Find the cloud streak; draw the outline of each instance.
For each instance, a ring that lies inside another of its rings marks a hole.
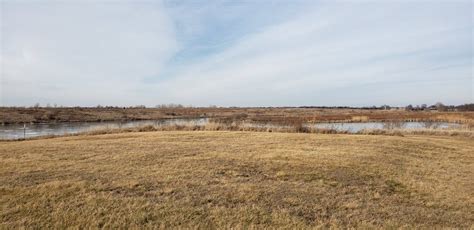
[[[162,90],[166,92],[163,97],[169,96],[194,103],[205,101],[219,101],[219,104],[243,105],[322,105],[342,104],[347,105],[362,105],[379,104],[389,101],[396,104],[427,101],[446,100],[453,103],[472,100],[472,73],[470,60],[472,56],[472,22],[470,21],[469,4],[425,3],[348,3],[330,3],[316,6],[306,11],[302,15],[280,24],[268,27],[261,32],[244,37],[233,46],[206,59],[197,62],[163,83]],[[366,97],[357,97],[369,88],[373,90],[391,90],[395,95],[376,94]],[[167,90],[177,87],[188,89],[184,91]],[[407,98],[402,92],[412,94],[411,98]],[[440,90],[441,86],[446,86],[445,90]],[[448,64],[459,64],[452,66],[445,66]]]
[[[366,105],[381,104],[404,105],[410,103],[467,103],[473,101],[472,60],[472,3],[468,1],[373,1],[347,2],[334,1],[304,2],[290,4],[283,2],[257,4],[248,2],[224,3],[202,6],[189,2],[159,4],[123,2],[105,5],[92,3],[43,5],[39,8],[28,4],[4,4],[2,63],[3,61],[3,104],[31,104],[37,101],[57,102],[59,95],[64,95],[59,103],[74,105],[112,104],[117,105],[175,103],[202,105],[214,104],[228,106],[338,105]],[[25,90],[16,90],[20,85],[26,85]],[[19,30],[19,24],[29,25]]]

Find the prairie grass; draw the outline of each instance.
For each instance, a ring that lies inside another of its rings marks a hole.
[[[351,119],[351,121],[356,122],[365,122],[369,121],[369,117],[367,116],[353,116]]]
[[[295,229],[318,228],[472,228],[474,224],[473,211],[474,143],[472,139],[458,136],[412,136],[328,135],[297,133],[205,131],[170,131],[166,132],[140,132],[90,136],[88,135],[16,142],[0,142],[0,228],[8,229],[23,228],[256,228],[280,228]]]
[[[71,133],[67,134],[32,137],[27,138],[27,140],[33,140],[54,138],[64,136],[100,135],[105,134],[111,134],[137,132],[180,131],[225,131],[248,132],[263,132],[294,133],[329,134],[367,135],[380,135],[393,136],[416,135],[447,136],[460,136],[470,138],[474,138],[474,129],[468,123],[455,128],[447,128],[439,129],[429,121],[425,126],[430,128],[419,128],[415,129],[403,128],[403,123],[398,121],[393,121],[385,122],[382,129],[365,129],[355,132],[347,130],[341,130],[330,126],[326,128],[317,127],[306,124],[299,120],[290,120],[283,122],[277,122],[259,123],[236,120],[219,120],[206,123],[197,123],[193,121],[183,121],[178,124],[158,123],[147,125],[132,127],[123,127],[119,125],[111,125],[107,124],[102,126],[97,126],[88,130],[78,133]],[[8,139],[2,141],[21,141],[26,139]]]
[[[402,122],[396,121],[392,121],[384,123],[384,129],[366,129],[356,132],[352,132],[345,130],[338,130],[334,128],[320,128],[307,125],[301,121],[296,120],[292,120],[284,122],[270,123],[266,123],[262,124],[237,120],[224,122],[211,122],[204,124],[197,124],[193,122],[182,122],[181,124],[165,125],[149,125],[140,127],[126,128],[121,128],[99,127],[83,134],[87,135],[108,134],[112,133],[133,132],[160,131],[236,131],[259,132],[301,133],[326,134],[382,135],[394,135],[398,136],[409,135],[429,135],[474,137],[474,130],[468,125],[464,125],[457,128],[449,129],[437,129],[433,124],[429,128],[413,129],[404,129]]]
[[[470,123],[474,125],[474,112],[449,112],[427,111],[382,110],[356,109],[332,109],[310,108],[179,108],[83,108],[79,107],[75,108],[16,108],[0,107],[0,124],[19,123],[61,122],[82,121],[120,121],[143,120],[152,120],[168,118],[196,118],[203,117],[228,120],[248,120],[261,123],[264,122],[290,122],[294,120],[306,122],[355,122],[378,121],[390,121],[394,120],[403,121],[438,121],[464,123]]]

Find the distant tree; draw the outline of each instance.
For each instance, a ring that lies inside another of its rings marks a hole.
[[[166,104],[156,105],[155,108],[169,109],[180,108],[184,108],[186,107],[180,104],[169,103],[171,104]]]
[[[443,103],[439,102],[435,104],[436,109],[439,111],[446,111],[447,109],[447,108]]]
[[[33,106],[33,108],[39,108],[40,107],[40,103],[35,103]]]
[[[385,110],[390,110],[391,108],[391,106],[387,105],[382,105],[381,108]]]
[[[472,103],[470,104],[466,104],[457,106],[456,109],[459,111],[474,111],[474,104]]]
[[[413,107],[410,103],[409,105],[405,107],[405,110],[410,111],[414,110],[413,109]]]
[[[428,106],[426,105],[428,104],[422,104],[420,108],[423,110],[426,110]]]

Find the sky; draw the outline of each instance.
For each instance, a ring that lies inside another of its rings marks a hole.
[[[353,106],[427,104],[442,102],[446,104],[474,103],[473,59],[474,7],[471,0],[368,0],[327,1],[309,0],[280,1],[222,0],[218,1],[182,0],[0,0],[0,106],[30,106],[36,103],[67,106],[86,106],[107,105],[120,106],[174,104],[201,106]]]

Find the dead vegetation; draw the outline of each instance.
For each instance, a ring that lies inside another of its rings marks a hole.
[[[169,131],[69,137],[18,142],[0,142],[0,228],[152,228],[316,228],[343,227],[374,228],[473,228],[473,211],[474,141],[460,137],[332,135],[242,132],[197,132]]]
[[[0,124],[23,123],[59,122],[90,121],[119,121],[142,120],[154,120],[168,118],[191,118],[206,117],[221,120],[243,120],[251,122],[264,123],[270,122],[274,123],[303,122],[315,123],[320,122],[356,122],[379,121],[439,121],[474,124],[474,112],[449,112],[427,111],[383,110],[359,109],[332,109],[310,108],[187,108],[183,107],[161,108],[119,108],[115,107],[87,108],[18,108],[0,107]]]
[[[118,128],[102,127],[86,132],[72,135],[95,135],[119,133],[136,132],[169,131],[229,131],[252,132],[268,132],[291,133],[333,134],[373,135],[403,136],[406,135],[423,135],[446,136],[461,136],[470,138],[474,138],[474,130],[469,126],[465,125],[459,128],[451,129],[437,129],[433,127],[418,129],[403,129],[403,124],[400,122],[390,122],[384,123],[384,129],[365,129],[357,132],[353,132],[346,130],[339,130],[332,128],[318,128],[313,126],[309,126],[301,121],[288,121],[284,123],[269,123],[261,124],[250,122],[246,122],[237,120],[233,121],[228,120],[227,122],[218,122],[214,121],[201,125],[191,122],[183,122],[182,124],[164,125],[148,125],[139,127],[127,128]]]
[[[313,126],[306,124],[301,121],[292,120],[281,123],[266,123],[262,124],[251,122],[247,122],[239,120],[221,119],[217,121],[211,121],[207,123],[200,124],[190,121],[177,124],[169,124],[162,122],[158,122],[152,125],[147,125],[125,128],[120,126],[111,126],[107,125],[96,127],[85,132],[54,135],[49,135],[34,137],[29,137],[25,140],[34,140],[54,138],[68,136],[88,136],[108,134],[128,133],[137,132],[151,132],[174,131],[222,131],[245,132],[263,132],[294,133],[327,134],[371,135],[399,136],[412,135],[445,136],[456,136],[470,138],[474,138],[474,128],[467,124],[454,128],[437,129],[431,122],[427,122],[431,126],[423,125],[430,128],[403,129],[403,123],[397,121],[385,122],[382,129],[364,129],[355,132],[347,130],[339,130],[334,127],[322,128]],[[6,139],[0,140],[5,142],[12,141],[25,141],[21,138],[19,139]]]

